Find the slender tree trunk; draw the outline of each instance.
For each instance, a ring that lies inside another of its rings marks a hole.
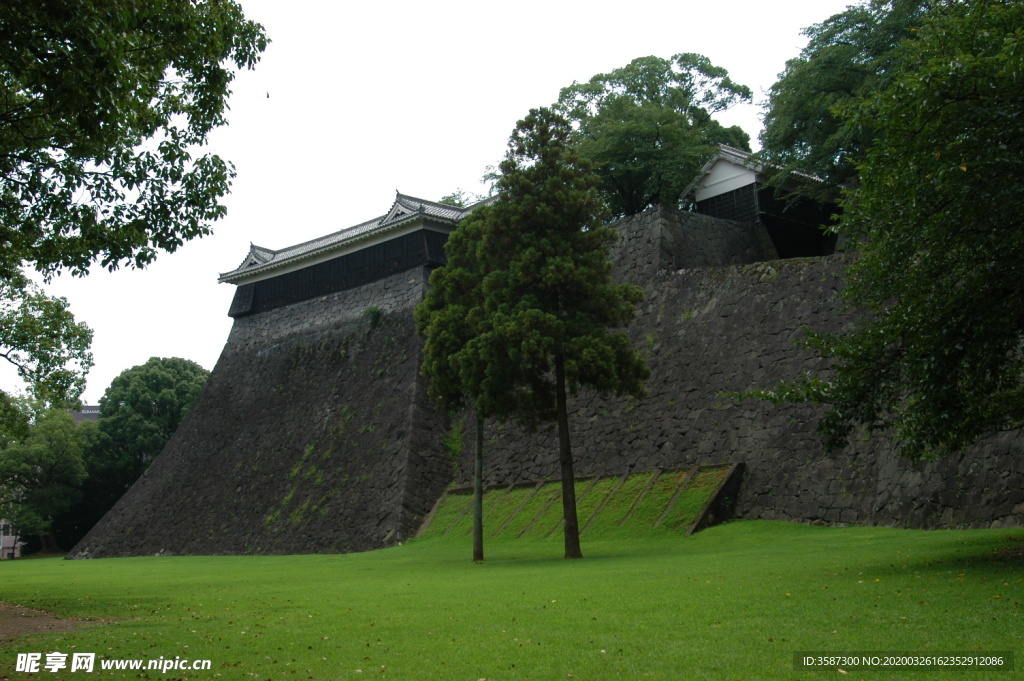
[[[556,415],[558,427],[564,530],[565,559],[582,558],[579,535],[579,528],[576,504],[573,460],[570,441],[566,397],[564,359],[562,352],[558,350],[555,357],[556,389]]]
[[[484,561],[483,538],[483,515],[482,502],[483,496],[482,473],[483,443],[483,419],[478,410],[476,416],[476,445],[473,482],[474,505],[473,514],[473,561]]]

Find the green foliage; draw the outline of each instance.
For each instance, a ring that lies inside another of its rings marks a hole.
[[[416,311],[418,331],[425,336],[423,371],[431,380],[433,391],[448,408],[458,408],[471,399],[479,420],[485,417],[514,418],[529,426],[556,419],[564,436],[569,437],[565,413],[565,396],[586,385],[604,393],[641,394],[648,369],[623,333],[608,333],[607,328],[623,327],[632,319],[643,291],[637,286],[611,284],[608,249],[617,234],[603,224],[606,214],[589,164],[570,147],[571,126],[565,118],[547,109],[534,110],[515,127],[501,169],[498,200],[471,213],[450,236],[446,246],[448,265],[432,273],[430,293]],[[563,458],[568,457],[571,471],[571,452],[563,448]]]
[[[101,436],[101,446],[109,451],[116,451],[132,462],[131,467],[139,473],[156,457],[174,433],[198,396],[210,372],[194,362],[179,358],[154,358],[145,363],[126,370],[116,377],[101,398],[99,425]]]
[[[637,213],[652,205],[678,205],[683,191],[704,162],[715,153],[717,144],[724,143],[749,151],[749,138],[737,125],[727,129],[712,119],[712,114],[751,97],[749,88],[732,82],[725,69],[715,66],[703,55],[683,53],[668,59],[650,56],[636,59],[626,66],[562,89],[555,108],[578,126],[573,140],[578,152],[593,163],[600,180],[599,186],[615,217]]]
[[[474,362],[478,358],[465,351],[468,341],[483,332],[484,315],[482,282],[488,266],[480,251],[490,207],[485,205],[466,217],[451,234],[445,246],[447,264],[431,273],[430,287],[424,300],[415,310],[417,330],[425,338],[422,373],[430,379],[431,391],[449,411],[459,409],[476,399],[475,408],[484,408],[477,397],[483,390],[482,386],[488,367]]]
[[[87,475],[82,453],[95,437],[95,424],[88,422],[78,427],[72,416],[65,409],[55,409],[41,413],[26,437],[6,442],[0,450],[0,516],[12,522],[20,534],[44,537],[44,550],[56,550],[56,545],[51,536],[54,518],[72,506],[81,496],[80,486]]]
[[[92,356],[89,350],[93,332],[84,324],[76,322],[65,299],[47,296],[41,289],[18,272],[5,279],[0,277],[0,355],[16,367],[20,376],[29,385],[33,398],[55,406],[61,406],[79,396],[84,389],[86,376],[92,364]],[[16,407],[13,396],[0,391],[0,432],[23,437],[28,433],[29,423],[26,414]]]
[[[415,311],[417,330],[425,339],[421,371],[430,381],[430,391],[448,412],[453,412],[473,404],[478,432],[483,429],[484,419],[495,414],[504,415],[512,408],[497,391],[497,386],[506,382],[510,365],[493,363],[491,355],[481,355],[478,347],[468,347],[469,343],[487,332],[482,282],[491,264],[481,249],[488,225],[489,206],[482,206],[462,221],[446,242],[446,266],[432,272],[428,294]],[[483,441],[477,432],[473,481],[478,512],[482,495]],[[474,538],[473,561],[483,560],[483,518],[477,511],[474,515]],[[460,454],[462,443],[462,422],[458,423]],[[451,457],[454,444],[446,439],[445,445]],[[460,459],[454,458],[457,472]],[[455,433],[454,429],[447,434],[449,438]]]
[[[785,70],[770,90],[761,136],[762,151],[757,155],[779,169],[772,181],[780,184],[791,172],[798,171],[826,180],[825,185],[804,185],[806,189],[824,192],[830,199],[835,186],[849,183],[856,175],[855,161],[873,138],[873,121],[854,121],[842,115],[841,109],[859,97],[868,96],[888,86],[897,72],[894,66],[896,49],[903,40],[913,37],[924,13],[932,3],[928,0],[872,0],[851,7],[825,21],[805,29],[809,42],[798,57],[787,62]]]
[[[455,191],[439,199],[438,203],[449,205],[460,208],[464,208],[480,201],[483,197],[475,195],[458,187]]]
[[[369,306],[364,311],[364,315],[368,322],[371,329],[376,328],[380,322],[383,312],[381,308],[374,306]]]
[[[486,331],[467,342],[466,351],[484,359],[486,366],[502,367],[501,384],[487,384],[484,396],[499,413],[511,404],[515,407],[507,412],[529,426],[551,420],[558,424],[565,530],[566,558],[580,557],[566,398],[584,385],[604,394],[642,395],[649,370],[624,333],[609,333],[607,329],[625,327],[632,319],[643,292],[638,286],[611,283],[610,245],[618,235],[604,224],[606,210],[596,190],[597,177],[590,170],[590,164],[570,146],[571,127],[567,119],[549,109],[538,109],[519,122],[511,137],[498,184],[500,197],[490,208],[479,250],[490,262],[482,284],[485,295]]]
[[[0,278],[11,278],[26,261],[47,275],[63,268],[82,275],[95,260],[112,269],[122,264],[147,265],[161,249],[172,253],[185,241],[210,232],[210,223],[225,214],[219,200],[227,191],[234,168],[215,155],[193,157],[196,148],[206,143],[210,131],[223,124],[233,67],[253,68],[267,42],[261,26],[245,19],[239,6],[228,0],[171,1],[111,0],[69,3],[14,0],[0,4],[0,240],[5,244],[0,260]]]
[[[186,359],[153,357],[145,363],[126,370],[116,377],[101,398],[97,440],[87,450],[86,463],[89,475],[83,486],[84,499],[60,519],[60,537],[63,544],[73,545],[109,510],[145,470],[172,436],[198,396],[209,374],[203,367]]]
[[[570,144],[571,129],[567,120],[547,109],[539,109],[520,121],[509,142],[509,150],[501,166],[500,199],[493,204],[480,248],[493,262],[484,282],[489,337],[474,339],[468,343],[494,364],[516,368],[510,384],[492,386],[500,394],[514,394],[515,416],[526,423],[554,420],[558,396],[557,375],[561,364],[567,393],[576,393],[584,385],[605,394],[642,395],[649,370],[624,333],[609,333],[607,329],[627,327],[643,294],[638,286],[611,283],[610,245],[618,238],[616,232],[603,224],[607,214],[595,188],[597,177],[589,172],[591,166]]]
[[[624,336],[605,333],[605,327],[627,325],[642,294],[639,287],[609,284],[608,245],[616,238],[613,230],[602,225],[606,214],[593,188],[596,178],[586,172],[589,167],[568,145],[569,123],[547,110],[539,110],[520,123],[512,137],[499,184],[502,196],[493,204],[478,209],[461,224],[447,242],[448,265],[434,273],[427,301],[417,312],[421,331],[427,335],[424,371],[433,378],[442,373],[454,381],[434,381],[435,390],[454,406],[468,392],[483,413],[533,424],[554,418],[554,354],[566,356],[571,391],[584,384],[614,392],[622,383],[626,391],[638,388],[643,376]]]
[[[833,378],[810,377],[765,393],[771,399],[804,399],[829,405],[821,427],[830,446],[840,446],[860,424],[870,431],[892,430],[908,457],[929,457],[959,451],[987,432],[1024,426],[1024,239],[1019,218],[1024,204],[1024,6],[1020,2],[977,1],[936,3],[919,28],[917,40],[906,42],[895,55],[889,85],[860,99],[842,112],[854,125],[872,124],[876,138],[859,166],[861,186],[847,196],[840,230],[859,242],[860,256],[848,271],[844,299],[872,313],[850,336],[811,334],[807,344],[835,361]]]
[[[351,406],[345,403],[338,412],[337,417],[334,423],[334,429],[339,436],[346,434],[353,418],[354,418],[355,413]]]
[[[234,167],[215,155],[197,155],[212,130],[223,125],[233,68],[253,68],[267,42],[262,27],[245,19],[239,6],[229,0],[173,0],[157,3],[129,0],[50,2],[12,0],[0,4],[0,245],[0,354],[15,364],[35,395],[55,405],[78,399],[91,363],[89,329],[73,320],[63,300],[46,297],[22,275],[23,268],[34,268],[47,279],[62,269],[83,276],[94,262],[112,270],[122,265],[145,266],[161,251],[173,252],[187,240],[210,233],[212,222],[225,214],[220,201],[228,190]],[[10,396],[0,392],[0,427],[25,435],[26,423],[15,421]]]

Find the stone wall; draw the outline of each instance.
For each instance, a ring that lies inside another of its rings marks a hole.
[[[723,220],[691,212],[682,212],[664,207],[656,207],[613,224],[620,236],[610,256],[618,279],[643,285],[665,271],[726,265],[736,265],[776,259],[777,255],[767,232],[761,224]]]
[[[845,256],[765,262],[736,266],[671,271],[659,266],[678,260],[664,232],[674,224],[659,219],[663,231],[651,230],[656,238],[645,243],[640,226],[665,210],[647,212],[626,226],[617,257],[628,261],[627,278],[643,286],[647,295],[629,332],[635,345],[646,354],[652,371],[645,400],[604,399],[586,392],[574,399],[571,426],[578,475],[610,475],[632,470],[743,462],[746,468],[736,510],[742,517],[914,527],[993,527],[1024,524],[1024,453],[1019,432],[991,437],[957,458],[915,463],[898,456],[891,441],[861,437],[843,451],[826,455],[815,429],[819,412],[809,405],[773,405],[757,401],[736,402],[721,393],[769,386],[808,370],[824,369],[821,360],[793,345],[804,325],[823,331],[838,331],[852,323],[848,313],[840,312],[839,292]],[[485,473],[487,483],[503,484],[558,476],[557,442],[553,428],[535,434],[493,425],[488,428]],[[742,260],[750,254],[729,246],[704,258]],[[694,218],[675,215],[683,230]],[[699,215],[698,226],[715,225]],[[460,469],[470,471],[468,453]],[[470,482],[464,472],[458,482]]]
[[[136,555],[336,552],[384,547],[411,536],[452,477],[452,465],[440,447],[446,420],[432,410],[419,371],[421,342],[415,331],[410,307],[422,297],[425,272],[417,269],[362,288],[237,319],[219,362],[189,415],[148,471],[69,555],[75,557]],[[365,312],[373,306],[381,310],[379,318]]]
[[[1024,457],[1019,433],[991,437],[962,456],[918,464],[899,457],[889,441],[858,439],[843,452],[826,454],[814,429],[818,413],[812,406],[733,401],[720,393],[768,386],[806,370],[824,369],[819,360],[793,345],[804,324],[823,331],[838,331],[852,323],[838,301],[844,256],[762,262],[774,253],[762,227],[658,208],[617,224],[622,236],[612,256],[619,278],[644,286],[646,297],[628,334],[646,355],[653,373],[643,400],[606,399],[585,393],[575,397],[570,421],[578,475],[620,475],[628,471],[740,462],[746,464],[736,509],[742,517],[917,527],[997,527],[1024,524]],[[418,268],[363,287],[237,319],[221,357],[189,416],[147,472],[71,553],[71,557],[131,555],[332,552],[378,548],[411,536],[449,482],[468,484],[472,452],[467,446],[458,477],[441,444],[449,423],[431,404],[419,371],[422,342],[415,333],[412,310],[425,291],[427,272]],[[551,430],[534,433],[490,425],[486,437],[485,478],[493,485],[558,477],[556,438]]]

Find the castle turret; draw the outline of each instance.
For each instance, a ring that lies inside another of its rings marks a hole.
[[[238,267],[220,275],[219,281],[237,285],[236,293],[229,311],[229,316],[238,317],[269,310],[356,287],[405,271],[421,267],[434,268],[444,263],[444,244],[450,232],[478,205],[462,208],[416,198],[396,192],[395,201],[387,214],[312,240],[278,250],[251,245],[249,253]]]

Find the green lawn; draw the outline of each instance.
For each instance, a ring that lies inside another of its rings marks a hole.
[[[793,671],[793,654],[798,651],[1021,651],[1024,637],[1024,530],[914,531],[867,528],[818,528],[778,522],[746,521],[717,526],[688,538],[664,531],[652,536],[584,541],[585,560],[561,560],[561,536],[488,540],[486,563],[471,563],[469,538],[422,539],[389,550],[359,554],[274,557],[175,557],[66,561],[51,559],[0,562],[0,600],[71,615],[117,620],[95,628],[18,640],[0,649],[0,678],[26,678],[14,671],[16,652],[97,652],[100,658],[207,658],[214,662],[210,672],[115,671],[114,678],[275,680],[300,679],[610,679],[1002,679],[1019,678],[1020,672],[968,671]],[[34,678],[109,678],[111,674],[63,671]]]

